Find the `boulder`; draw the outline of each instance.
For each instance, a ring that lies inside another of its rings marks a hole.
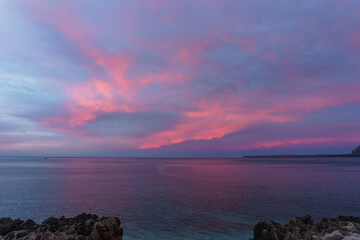
[[[120,224],[120,220],[117,218],[111,217],[109,218],[103,218],[98,222],[96,222],[91,233],[91,237],[95,240],[122,240],[123,230],[119,228]]]

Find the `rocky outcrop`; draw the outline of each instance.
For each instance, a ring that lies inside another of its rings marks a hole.
[[[349,216],[348,217],[342,216],[335,218],[325,218],[320,221],[313,221],[310,215],[304,217],[292,219],[287,224],[283,226],[280,224],[273,221],[266,221],[258,223],[255,227],[253,240],[360,240],[360,218]]]
[[[357,147],[357,148],[352,151],[352,154],[356,155],[360,155],[360,146]]]
[[[23,221],[19,219],[13,220],[10,218],[0,218],[0,240],[53,240],[122,240],[123,230],[120,228],[121,220],[115,217],[105,217],[99,218],[98,216],[84,213],[73,218],[68,218],[62,217],[58,219],[53,217],[48,218],[41,224],[37,224],[31,220]]]

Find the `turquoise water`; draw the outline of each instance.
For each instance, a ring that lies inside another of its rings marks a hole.
[[[59,217],[63,215],[70,217],[84,212],[121,217],[125,240],[144,239],[250,239],[253,227],[258,221],[269,219],[284,222],[294,217],[309,214],[316,218],[344,215],[360,215],[360,208],[358,202],[360,198],[360,158],[310,158],[280,159],[188,158],[184,159],[166,158],[53,158],[47,159],[25,158],[0,158],[0,215],[25,219],[30,218],[39,222],[50,216]]]

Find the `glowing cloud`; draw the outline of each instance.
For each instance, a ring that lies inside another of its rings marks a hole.
[[[329,120],[319,113],[325,109],[333,109],[341,114],[341,110],[350,106],[351,111],[360,106],[359,82],[360,66],[359,34],[360,22],[358,11],[360,7],[357,2],[323,1],[313,4],[309,1],[282,4],[263,1],[241,2],[233,0],[225,1],[112,1],[101,3],[94,1],[56,1],[4,1],[0,6],[8,12],[0,18],[4,27],[0,36],[8,35],[13,39],[12,43],[1,37],[0,59],[5,63],[0,69],[0,84],[6,81],[6,76],[16,79],[21,75],[39,79],[31,84],[32,88],[43,86],[42,92],[49,90],[49,95],[25,110],[14,111],[7,107],[3,115],[26,119],[38,132],[51,133],[54,140],[50,147],[43,143],[26,147],[21,136],[10,143],[6,139],[10,133],[0,135],[0,142],[14,149],[41,149],[56,150],[68,147],[73,143],[83,149],[93,148],[95,152],[110,151],[114,153],[156,148],[169,149],[174,152],[189,149],[186,142],[191,142],[193,152],[215,149],[213,143],[223,141],[217,151],[236,151],[256,149],[287,148],[348,142],[349,146],[358,141],[347,127],[338,123],[333,126],[344,130],[343,134],[337,132],[331,137],[321,132],[303,137],[283,134],[281,138],[262,136],[260,129],[264,126],[293,124],[293,129],[308,122],[311,117],[317,115],[320,120],[313,127],[320,126]],[[15,87],[2,90],[3,105],[17,107],[36,98],[28,92],[29,98],[11,92],[20,88],[20,82],[14,81]],[[257,138],[246,142],[242,140],[235,144],[225,143],[228,135],[246,133],[251,128]],[[13,32],[14,27],[30,36],[31,45],[26,43],[22,34]],[[278,14],[271,14],[275,8]]]

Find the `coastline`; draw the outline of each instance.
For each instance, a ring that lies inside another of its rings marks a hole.
[[[88,214],[83,213],[73,218],[65,218],[64,216],[58,219],[51,217],[38,224],[29,219],[25,221],[19,219],[13,220],[8,217],[4,218],[0,218],[0,240],[44,240],[48,239],[59,240],[122,240],[123,234],[123,230],[120,226],[121,222],[119,218],[113,217],[104,217],[100,218],[96,215]],[[360,217],[346,216],[340,216],[336,218],[324,218],[320,221],[313,220],[310,215],[305,216],[292,219],[283,226],[276,222],[270,220],[257,223],[254,228],[254,234],[252,240],[360,240]]]
[[[249,240],[360,240],[360,218],[351,216],[340,216],[336,218],[324,218],[320,221],[316,221],[312,220],[311,216],[308,215],[303,217],[298,217],[289,221],[288,223],[283,226],[280,224],[273,221],[264,221],[257,224],[254,229],[254,238]]]
[[[58,240],[122,240],[123,230],[120,226],[121,222],[119,218],[115,217],[104,217],[100,218],[96,215],[88,214],[84,213],[72,218],[65,218],[64,216],[59,218],[51,217],[45,220],[40,224],[35,223],[33,220],[29,219],[25,221],[18,219],[12,220],[11,218],[7,217],[0,218],[0,240],[45,240],[49,239]]]

